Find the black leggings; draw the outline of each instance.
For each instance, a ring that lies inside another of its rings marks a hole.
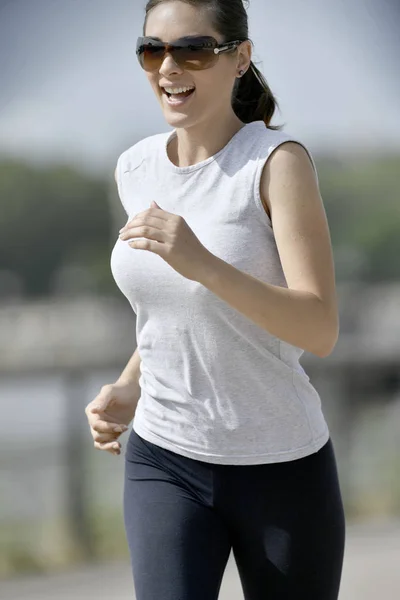
[[[345,542],[345,519],[333,446],[331,438],[320,451],[306,457],[288,462],[245,466],[212,464],[181,456],[144,440],[132,428],[125,453],[124,518],[137,600],[217,600],[225,568],[232,548],[246,600],[338,600]]]

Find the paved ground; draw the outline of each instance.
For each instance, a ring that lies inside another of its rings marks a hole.
[[[400,521],[383,524],[355,525],[348,526],[345,558],[341,590],[340,600],[398,600],[400,596]],[[1,600],[97,600],[101,599],[126,600],[134,600],[133,586],[129,566],[125,564],[113,564],[87,568],[67,574],[23,579],[12,581],[0,582]],[[238,576],[235,564],[231,556],[225,573],[219,600],[243,600]]]

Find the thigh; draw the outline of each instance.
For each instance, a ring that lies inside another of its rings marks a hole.
[[[345,520],[332,441],[330,440],[319,452],[295,461],[252,467],[246,474],[247,499],[242,496],[231,511],[232,525],[234,529],[232,540],[234,554],[246,600],[294,600],[300,598],[311,600],[338,600],[345,541]]]
[[[146,442],[132,430],[125,457],[124,512],[125,527],[131,559],[133,577],[137,600],[153,600],[157,598],[165,600],[217,600],[219,591],[231,548],[228,532],[220,519],[211,508],[202,502],[198,494],[184,480],[185,468],[179,469],[180,457]],[[191,459],[183,458],[182,463],[186,468]]]

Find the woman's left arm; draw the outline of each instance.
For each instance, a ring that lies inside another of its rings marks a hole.
[[[315,173],[306,150],[297,142],[285,142],[275,150],[265,165],[261,180],[260,193],[269,210],[278,251],[288,288],[271,285],[249,275],[211,254],[199,280],[203,285],[241,313],[276,337],[321,357],[327,357],[335,347],[339,332],[339,322],[335,282],[335,273],[329,228]]]

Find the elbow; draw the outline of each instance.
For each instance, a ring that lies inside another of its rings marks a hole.
[[[323,336],[320,336],[319,340],[319,344],[313,353],[320,358],[325,358],[331,355],[336,346],[339,336],[339,323],[338,318],[334,318],[326,328]]]
[[[320,348],[316,351],[313,353],[320,358],[325,358],[329,356],[333,351],[335,347],[336,343],[333,344],[324,346],[324,347]]]

